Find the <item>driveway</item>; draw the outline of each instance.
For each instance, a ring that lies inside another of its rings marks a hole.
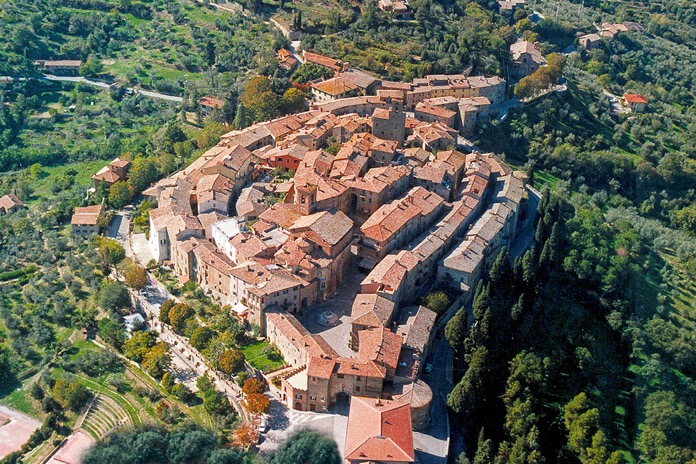
[[[153,258],[145,233],[139,234],[131,234],[130,239],[130,249],[136,260],[138,262],[143,266],[147,266],[147,263]]]
[[[117,240],[125,245],[127,242],[129,234],[130,218],[130,212],[126,211],[119,211],[113,218],[107,231],[107,236]]]

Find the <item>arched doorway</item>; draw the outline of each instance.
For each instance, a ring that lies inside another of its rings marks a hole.
[[[303,411],[302,404],[300,402],[296,402],[295,404],[295,408],[294,409],[299,411]]]
[[[355,215],[356,213],[357,208],[358,198],[357,194],[353,193],[352,193],[350,194],[349,195],[349,215]]]

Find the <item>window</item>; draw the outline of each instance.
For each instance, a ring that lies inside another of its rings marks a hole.
[[[360,392],[360,386],[356,386],[355,389],[356,392]]]
[[[302,394],[297,394],[296,397],[298,399],[302,399]]]
[[[361,381],[361,377],[360,376],[356,376],[356,381]]]
[[[317,399],[317,397],[315,396],[309,396],[309,399],[313,401],[316,401]]]
[[[341,379],[344,378],[344,375],[340,373],[338,373],[337,376],[337,378]]]

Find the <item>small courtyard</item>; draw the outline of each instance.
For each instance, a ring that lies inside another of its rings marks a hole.
[[[343,282],[337,293],[322,304],[302,311],[302,314],[297,315],[298,319],[311,334],[321,335],[332,348],[342,356],[354,358],[357,354],[348,347],[349,334],[351,327],[350,322],[353,301],[360,290],[360,284],[366,276],[358,271],[357,260],[353,259],[351,264],[343,277]],[[317,322],[317,317],[326,311],[330,311],[338,315],[338,323],[333,326],[325,326]]]

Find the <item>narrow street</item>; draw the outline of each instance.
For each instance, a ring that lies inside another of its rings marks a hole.
[[[431,388],[433,393],[433,398],[430,410],[430,422],[423,432],[414,432],[414,445],[420,464],[446,464],[450,446],[450,430],[446,399],[453,387],[452,370],[454,354],[446,340],[443,338],[434,340],[431,350],[431,357],[432,371],[428,374],[424,374],[422,378]]]

